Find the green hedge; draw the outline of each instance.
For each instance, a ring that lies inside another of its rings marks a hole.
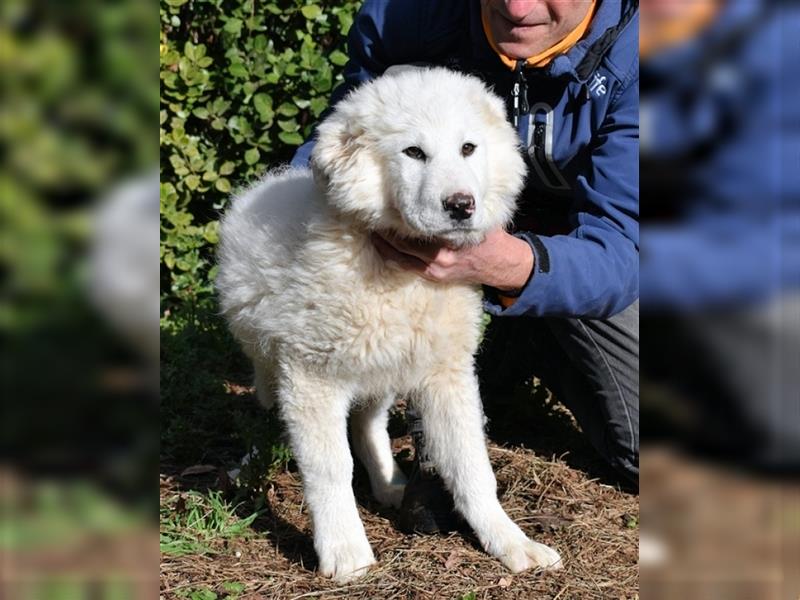
[[[68,322],[79,304],[85,304],[85,251],[91,235],[93,205],[122,180],[152,170],[158,153],[152,128],[158,112],[158,85],[148,64],[155,58],[156,17],[143,2],[108,3],[86,0],[67,2],[35,3],[22,0],[6,0],[0,4],[0,71],[2,75],[2,108],[0,120],[0,271],[3,275],[0,299],[0,333],[23,336],[58,316]]]
[[[268,169],[288,161],[326,106],[331,91],[341,79],[341,72],[346,60],[345,38],[360,2],[353,0],[285,0],[278,2],[207,0],[161,0],[161,26],[160,55],[161,105],[160,115],[162,305],[166,309],[213,307],[214,247],[217,241],[217,218],[232,190]]]

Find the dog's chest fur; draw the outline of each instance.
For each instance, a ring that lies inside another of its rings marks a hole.
[[[472,286],[435,284],[385,263],[377,254],[366,232],[355,232],[332,219],[311,227],[307,241],[298,254],[296,266],[308,274],[296,295],[295,315],[303,321],[303,338],[294,340],[291,350],[301,353],[306,361],[318,368],[360,376],[374,382],[400,384],[403,379],[410,384],[436,366],[454,360],[462,362],[472,356],[477,348],[481,315],[481,294]]]

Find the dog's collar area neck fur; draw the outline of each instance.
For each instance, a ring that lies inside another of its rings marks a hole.
[[[477,245],[485,239],[485,235],[481,235],[480,240],[474,243],[466,242],[462,244],[456,244],[447,239],[435,236],[421,236],[417,237],[399,234],[397,231],[383,231],[375,230],[368,233],[371,235],[377,235],[386,240],[395,239],[401,239],[408,242],[429,245],[439,245],[455,251],[463,249]]]

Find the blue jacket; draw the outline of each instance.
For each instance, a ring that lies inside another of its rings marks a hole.
[[[642,190],[646,204],[641,267],[643,308],[654,310],[694,310],[726,305],[738,306],[767,300],[800,284],[800,175],[800,52],[797,45],[800,17],[797,7],[776,8],[775,0],[729,0],[712,25],[692,39],[645,60],[641,66],[642,90]]]
[[[638,0],[600,0],[588,34],[565,54],[558,56],[544,68],[524,68],[520,74],[506,67],[488,44],[481,22],[479,0],[366,0],[349,34],[349,61],[345,69],[345,82],[332,93],[332,105],[358,84],[373,78],[393,64],[422,63],[443,65],[479,76],[508,100],[509,118],[518,128],[530,170],[515,222],[516,234],[530,244],[535,256],[534,273],[514,304],[504,310],[493,290],[487,290],[486,310],[495,315],[605,317],[618,313],[638,298],[638,148]],[[291,164],[301,166],[307,164],[313,140],[300,148]]]

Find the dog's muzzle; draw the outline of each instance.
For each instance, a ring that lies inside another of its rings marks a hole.
[[[451,219],[458,221],[464,221],[470,218],[475,211],[475,201],[473,196],[465,193],[457,193],[452,195],[443,201],[443,208],[449,215]]]

